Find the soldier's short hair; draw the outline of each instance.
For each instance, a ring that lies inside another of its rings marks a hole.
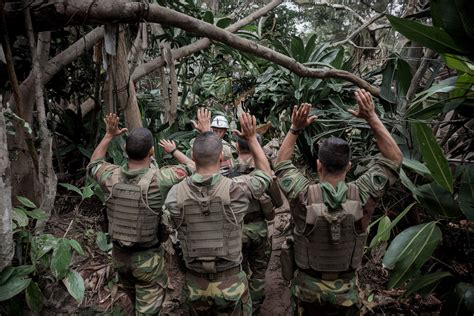
[[[319,143],[318,159],[325,169],[330,173],[337,174],[343,171],[347,166],[350,160],[351,156],[351,152],[349,144],[344,140],[340,138],[335,137],[331,137],[326,139]]]
[[[203,167],[212,165],[218,162],[223,149],[222,139],[213,132],[210,131],[199,134],[196,138],[192,148],[193,154],[193,158],[197,165]]]
[[[239,151],[242,153],[246,153],[250,152],[250,149],[247,141],[244,139],[238,136],[237,137],[237,142],[239,147]],[[262,139],[261,135],[257,133],[256,135],[258,143],[261,145],[262,143]]]
[[[134,128],[128,135],[126,142],[126,152],[129,158],[135,160],[141,160],[145,158],[148,154],[150,150],[153,146],[153,138],[152,134],[148,129],[144,128]]]

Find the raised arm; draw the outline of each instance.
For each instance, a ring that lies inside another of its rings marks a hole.
[[[299,106],[301,107],[294,106],[291,118],[292,124],[277,154],[276,163],[287,160],[291,160],[294,151],[294,147],[298,136],[305,127],[315,121],[317,117],[315,116],[309,116],[311,105],[307,103],[304,103]]]
[[[106,133],[101,141],[94,151],[91,157],[91,162],[101,159],[105,157],[110,143],[115,136],[121,135],[127,131],[126,127],[121,129],[118,127],[119,121],[119,117],[115,113],[111,113],[105,116],[104,121],[106,124]]]
[[[396,164],[400,165],[403,159],[403,156],[399,147],[389,132],[385,127],[376,113],[374,104],[370,93],[362,89],[358,89],[355,94],[358,106],[358,111],[348,110],[351,114],[357,117],[362,118],[367,121],[373,132],[377,141],[377,145],[382,155]]]
[[[256,135],[256,118],[248,113],[243,113],[240,118],[241,131],[233,130],[237,135],[247,141],[250,151],[253,157],[256,168],[261,170],[265,172],[268,176],[272,177],[272,171],[269,163],[262,148],[258,142]]]
[[[163,148],[165,152],[171,154],[179,163],[187,165],[193,169],[195,169],[195,162],[188,157],[183,153],[177,149],[175,142],[169,140],[163,139],[159,141],[159,146]]]

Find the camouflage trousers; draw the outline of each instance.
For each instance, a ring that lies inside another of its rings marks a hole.
[[[119,274],[119,281],[134,301],[136,315],[158,315],[160,311],[163,302],[168,279],[164,267],[164,252],[162,247],[138,251],[131,252],[125,249],[114,246],[112,252],[114,270]]]
[[[243,232],[242,248],[243,258],[242,266],[249,278],[249,287],[254,312],[256,311],[263,302],[265,297],[265,273],[269,263],[271,254],[271,240],[268,236],[268,229],[265,221],[258,221],[250,223],[244,225]]]
[[[294,278],[291,282],[292,306],[293,315],[303,316],[304,315],[358,315],[358,290],[356,284],[356,279],[355,274],[349,274],[343,278],[330,281],[313,277],[299,270],[296,270]]]
[[[247,277],[244,271],[238,272],[234,275],[226,276],[220,279],[210,281],[209,279],[197,275],[188,271],[186,275],[184,290],[185,301],[189,309],[190,315],[211,315],[246,316],[252,314],[252,308],[251,299],[249,294]]]

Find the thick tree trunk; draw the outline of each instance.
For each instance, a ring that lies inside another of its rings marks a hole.
[[[40,57],[46,54],[42,52],[37,54],[34,32],[32,28],[32,23],[28,5],[28,0],[24,0],[25,10],[25,26],[27,31],[27,35],[30,47],[33,66],[33,70],[35,86],[35,100],[37,112],[37,119],[39,127],[40,152],[39,159],[39,169],[36,175],[39,181],[41,194],[38,203],[40,207],[48,216],[44,221],[38,221],[36,226],[39,231],[43,230],[45,225],[53,208],[56,194],[57,182],[57,178],[53,166],[52,140],[52,136],[47,126],[46,110],[44,102],[42,78],[42,71],[40,63]],[[48,42],[50,38],[50,32],[44,32],[39,34],[38,39],[39,42]],[[48,47],[41,47],[44,49],[48,49]]]
[[[7,145],[7,134],[5,120],[3,113],[4,109],[0,107],[0,271],[10,264],[14,254],[14,250],[12,226],[12,214],[11,191],[11,186],[10,163]]]
[[[125,37],[125,30],[120,30],[117,39],[115,55],[108,54],[108,67],[107,72],[108,74],[105,89],[109,96],[105,98],[107,107],[111,113],[119,109],[124,112],[126,127],[130,130],[138,127],[142,127],[141,115],[140,114],[134,85],[130,78],[127,58],[128,54]]]

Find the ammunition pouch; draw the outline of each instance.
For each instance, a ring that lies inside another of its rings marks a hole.
[[[274,205],[270,196],[266,195],[263,196],[263,197],[259,199],[260,208],[266,220],[270,221],[274,219],[275,215],[274,209]]]
[[[282,270],[282,274],[283,278],[287,281],[291,281],[293,279],[296,268],[295,258],[294,253],[294,246],[292,238],[289,237],[283,242],[280,255],[280,261]]]

